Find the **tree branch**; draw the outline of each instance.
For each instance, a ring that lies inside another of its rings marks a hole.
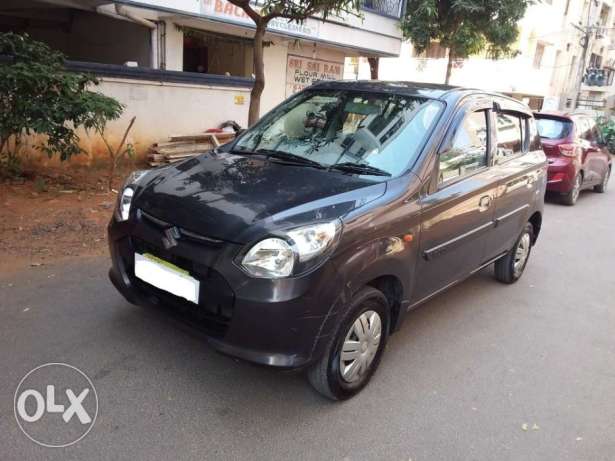
[[[128,135],[135,121],[136,117],[137,116],[133,116],[125,132],[124,133],[123,137],[115,153],[116,158],[117,157],[122,148],[126,141]]]
[[[255,24],[259,24],[263,20],[263,16],[262,16],[252,8],[248,0],[227,0],[232,4],[243,9],[246,14],[253,20]]]

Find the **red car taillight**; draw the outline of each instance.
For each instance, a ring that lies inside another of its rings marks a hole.
[[[562,155],[569,157],[575,157],[576,155],[576,146],[573,144],[562,144],[558,146],[561,156]]]

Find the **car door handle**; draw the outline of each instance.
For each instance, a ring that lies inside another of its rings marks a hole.
[[[492,200],[491,196],[482,196],[479,202],[479,211],[482,212],[488,210],[491,204]]]

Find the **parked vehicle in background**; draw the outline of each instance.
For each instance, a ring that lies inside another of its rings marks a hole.
[[[612,167],[611,156],[601,138],[596,122],[591,116],[580,114],[535,113],[538,130],[541,138],[543,149],[549,160],[547,190],[561,194],[563,202],[568,205],[573,205],[577,202],[581,189],[592,188],[597,192],[605,192],[610,176]]]
[[[437,85],[375,82],[321,82],[291,97],[227,145],[173,165],[132,176],[122,190],[108,231],[112,262],[109,278],[130,303],[160,302],[191,313],[201,322],[214,348],[249,361],[282,368],[307,368],[310,382],[322,394],[333,399],[347,399],[361,390],[376,370],[389,335],[399,328],[406,312],[494,262],[496,279],[509,284],[521,278],[541,228],[546,182],[546,160],[530,109],[516,100],[484,92]]]

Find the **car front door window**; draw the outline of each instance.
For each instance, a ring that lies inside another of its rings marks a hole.
[[[449,149],[439,155],[439,183],[445,183],[464,176],[482,168],[487,165],[487,145],[488,135],[487,112],[486,110],[472,112],[467,114],[455,133]]]

